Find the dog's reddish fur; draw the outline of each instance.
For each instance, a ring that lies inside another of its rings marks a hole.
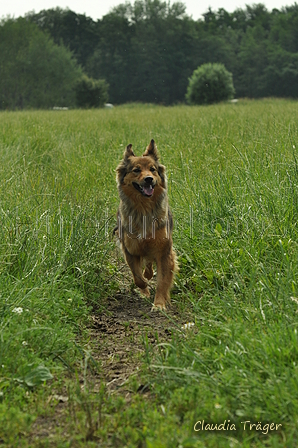
[[[137,157],[132,150],[132,144],[126,147],[123,159],[117,168],[117,182],[120,199],[120,203],[118,211],[118,225],[115,230],[120,240],[122,249],[127,263],[131,269],[135,283],[146,296],[150,296],[147,280],[151,279],[153,275],[153,261],[157,265],[157,283],[154,308],[165,309],[170,300],[170,290],[172,285],[174,274],[177,269],[176,255],[173,249],[172,238],[173,220],[168,206],[167,187],[167,180],[164,166],[160,164],[157,148],[153,139],[151,141],[142,157]]]

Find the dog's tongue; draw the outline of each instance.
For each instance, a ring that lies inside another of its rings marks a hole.
[[[145,194],[145,195],[150,196],[153,194],[154,190],[152,186],[153,185],[149,185],[149,186],[143,188],[143,190]]]

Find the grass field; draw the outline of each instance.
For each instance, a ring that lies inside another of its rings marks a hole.
[[[190,447],[295,447],[298,439],[298,283],[298,156],[298,103],[284,100],[243,101],[204,107],[132,105],[116,107],[112,110],[0,112],[0,121],[0,443],[14,447]],[[168,314],[150,313],[150,304],[137,296],[121,255],[116,249],[112,236],[118,200],[115,178],[115,169],[127,144],[131,143],[139,156],[151,139],[155,139],[168,174],[169,198],[175,221],[174,245],[178,255],[180,268],[172,294],[173,307]],[[180,327],[187,322],[195,323],[188,330]]]

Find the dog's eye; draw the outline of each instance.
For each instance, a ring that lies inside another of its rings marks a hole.
[[[141,171],[141,169],[140,168],[137,168],[133,169],[133,172],[136,173],[140,173]]]
[[[151,167],[150,170],[151,172],[155,172],[157,170],[153,167]]]

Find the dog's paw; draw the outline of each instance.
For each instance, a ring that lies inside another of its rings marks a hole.
[[[151,307],[151,311],[162,311],[166,310],[166,308],[165,304],[153,304],[152,309]]]
[[[145,289],[138,288],[138,292],[139,291],[141,295],[145,296],[146,298],[150,298],[150,292],[148,288],[148,287],[144,288]]]

